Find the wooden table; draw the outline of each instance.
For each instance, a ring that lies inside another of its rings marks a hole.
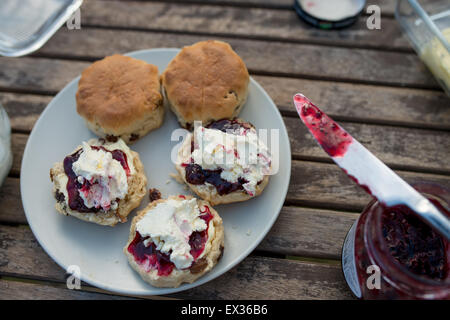
[[[111,54],[158,47],[180,47],[202,40],[214,38],[229,42],[246,63],[251,74],[268,92],[279,108],[289,132],[293,158],[290,188],[282,211],[274,227],[253,253],[235,268],[213,281],[191,290],[158,298],[235,299],[345,299],[353,298],[343,278],[340,263],[341,248],[346,233],[370,198],[342,173],[316,144],[298,118],[291,102],[292,94],[300,90],[318,104],[379,157],[408,181],[428,180],[450,186],[450,102],[412,49],[393,16],[394,1],[367,1],[380,4],[382,9],[381,30],[367,30],[366,24],[367,15],[362,15],[354,27],[338,31],[324,31],[311,28],[299,20],[291,7],[291,0],[261,0],[129,1],[87,0],[81,8],[81,30],[70,30],[63,26],[44,47],[30,56],[19,58],[0,58],[0,100],[11,117],[14,165],[0,192],[0,298],[115,299],[123,297],[100,290],[83,283],[80,291],[66,289],[64,271],[53,262],[38,244],[27,224],[20,197],[20,166],[23,150],[34,123],[54,95],[93,61]]]

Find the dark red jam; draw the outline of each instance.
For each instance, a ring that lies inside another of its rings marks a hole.
[[[143,242],[150,237],[143,238],[138,231],[136,231],[136,236],[127,248],[128,252],[133,255],[136,262],[141,265],[148,265],[149,269],[147,272],[151,270],[158,270],[158,276],[168,276],[176,266],[170,261],[170,253],[168,254],[163,253],[156,249],[156,245],[152,242],[146,247]],[[191,248],[190,253],[193,257],[194,263],[203,251],[208,238],[209,222],[214,218],[210,211],[209,207],[205,206],[201,213],[200,218],[204,220],[207,226],[205,230],[201,231],[196,231],[192,233],[189,239],[189,244]]]
[[[442,280],[447,278],[448,271],[446,251],[446,246],[442,237],[416,216],[412,210],[405,206],[395,206],[384,211],[382,220],[383,230],[383,235],[390,253],[394,258],[398,262],[410,271],[417,275]]]
[[[80,212],[87,213],[94,213],[98,212],[103,209],[100,207],[95,207],[89,208],[85,206],[82,198],[80,197],[79,190],[86,191],[90,189],[90,188],[95,182],[84,180],[83,185],[78,181],[78,177],[73,171],[72,166],[79,158],[82,152],[81,148],[74,153],[66,157],[63,162],[65,172],[68,178],[67,186],[68,202],[70,209]],[[119,161],[128,177],[130,173],[130,169],[127,162],[127,157],[125,153],[120,150],[116,150],[110,151],[101,146],[90,146],[94,150],[99,150],[101,149],[112,154],[113,159]]]
[[[184,164],[186,181],[191,184],[196,185],[201,185],[208,183],[216,187],[216,189],[219,195],[225,195],[240,190],[244,190],[243,185],[249,182],[245,179],[238,177],[238,181],[233,183],[221,178],[222,169],[210,170],[203,169],[200,165],[194,163],[191,158],[191,163]],[[218,130],[230,134],[239,133],[240,128],[248,129],[255,128],[252,124],[235,119],[231,120],[227,119],[223,119],[210,123],[206,128]],[[194,152],[194,140],[191,143],[191,152]]]
[[[191,163],[186,165],[185,169],[187,182],[194,185],[200,185],[208,183],[216,187],[216,189],[219,195],[224,195],[239,190],[244,190],[243,185],[249,181],[242,178],[238,178],[238,181],[234,183],[229,182],[226,180],[221,178],[222,169],[212,170],[206,170],[197,164]]]
[[[412,210],[403,205],[387,208],[373,199],[365,209],[353,227],[355,233],[350,232],[344,245],[343,260],[344,274],[351,289],[359,297],[365,299],[450,299],[450,247],[449,242],[438,234],[424,222],[418,218]],[[414,188],[426,195],[441,212],[450,217],[448,209],[450,205],[450,190],[432,183],[415,183]],[[379,270],[379,287],[369,286],[368,282],[372,283],[375,275],[372,266],[377,266]],[[351,250],[346,250],[347,246],[353,247],[354,259],[357,284],[355,283],[351,272],[352,268]]]
[[[302,95],[298,94],[294,96],[294,102],[301,118],[319,143],[328,154],[332,157],[339,157],[344,155],[348,149],[349,146],[353,141],[352,137],[329,117],[321,111],[318,107],[313,104],[305,97]]]
[[[250,123],[241,121],[238,119],[223,119],[211,123],[206,126],[206,128],[219,130],[226,133],[239,133],[239,132],[241,128],[248,129],[254,128],[254,126]]]

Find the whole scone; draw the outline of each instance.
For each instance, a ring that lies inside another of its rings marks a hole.
[[[175,164],[178,174],[188,187],[200,197],[214,205],[245,201],[260,195],[268,183],[272,168],[272,158],[265,144],[259,140],[255,127],[251,124],[241,119],[224,119],[208,124],[210,125],[196,127],[193,132],[187,135],[177,152],[177,160]]]
[[[121,138],[128,144],[134,142],[145,135],[150,131],[160,127],[163,121],[164,113],[163,99],[160,88],[158,68],[141,60],[116,54],[95,62],[83,71],[78,86],[78,90],[76,94],[77,111],[80,116],[84,118],[89,129],[99,136],[111,141]]]
[[[209,40],[196,43],[190,46],[184,47],[169,64],[167,68],[161,76],[161,80],[169,106],[176,115],[181,126],[190,129],[196,119],[206,124],[212,121],[227,118],[233,118],[237,116],[246,102],[248,92],[249,74],[244,62],[233,50],[230,45],[221,41]]]
[[[55,163],[50,170],[50,178],[53,183],[53,194],[56,200],[55,208],[60,214],[73,216],[82,220],[99,224],[113,226],[120,222],[126,222],[127,217],[132,210],[139,206],[146,193],[147,180],[142,163],[137,153],[129,149],[123,140],[119,139],[115,142],[108,142],[103,139],[92,139],[79,146],[61,162]]]
[[[139,273],[143,280],[156,287],[177,287],[183,283],[192,283],[214,267],[222,255],[224,244],[224,230],[221,218],[208,202],[194,198],[190,196],[179,195],[153,201],[133,218],[128,241],[124,248],[124,252],[132,268]]]

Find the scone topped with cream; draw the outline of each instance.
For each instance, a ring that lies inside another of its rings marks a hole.
[[[87,142],[83,142],[81,146],[77,147],[73,153],[65,157],[63,162],[56,163],[50,171],[50,177],[53,183],[53,191],[56,201],[56,210],[62,214],[73,216],[83,220],[100,224],[113,226],[119,222],[125,222],[129,213],[140,204],[146,193],[146,185],[147,181],[142,164],[137,153],[129,149],[123,140],[119,139],[115,142],[109,142],[102,139],[92,139]]]
[[[237,117],[244,105],[248,96],[249,74],[245,64],[228,43],[215,40],[208,40],[199,42],[183,48],[170,63],[161,76],[161,81],[169,106],[176,115],[181,126],[185,128],[191,129],[195,121],[202,121],[204,125],[219,119]]]
[[[270,154],[265,144],[258,138],[256,130],[253,125],[240,119],[229,120],[224,119],[211,123],[205,127],[197,126],[185,139],[178,152],[178,158],[176,164],[177,171],[186,184],[199,196],[213,205],[224,203],[244,201],[259,195],[268,183],[272,162]]]
[[[126,56],[116,54],[95,62],[83,71],[78,84],[78,90],[76,94],[77,111],[80,116],[84,118],[89,129],[100,137],[115,142],[119,137],[129,144],[141,138],[149,132],[161,126],[164,114],[163,97],[161,93],[158,69],[155,65],[149,64],[144,61]]]
[[[141,211],[133,219],[128,242],[124,248],[124,252],[128,258],[130,265],[139,273],[143,280],[157,287],[177,287],[183,283],[191,283],[213,268],[221,256],[224,244],[224,236],[222,220],[218,214],[209,203],[189,196],[180,195],[154,201]]]

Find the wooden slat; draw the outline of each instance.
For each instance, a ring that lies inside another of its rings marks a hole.
[[[293,4],[293,0],[182,0],[184,1],[176,0],[159,0],[161,1],[179,3],[207,4],[225,5],[232,6],[262,7],[266,8],[292,9]],[[382,16],[393,16],[395,9],[395,1],[391,0],[368,0],[366,7],[374,4],[380,6],[382,12]],[[139,0],[142,1],[155,1],[153,0]],[[132,0],[121,0],[124,1],[134,1]],[[364,9],[363,14],[366,12]],[[103,0],[106,1],[111,1],[109,0]]]
[[[407,86],[431,88],[440,88],[419,58],[414,53],[390,52],[374,50],[332,47],[326,47],[318,45],[276,42],[270,42],[258,40],[241,39],[230,37],[221,37],[217,39],[229,42],[245,62],[252,73],[267,75],[285,75],[291,77],[301,77],[380,84],[386,84],[396,86]],[[63,28],[37,53],[53,56],[63,56],[96,59],[110,54],[159,47],[181,47],[198,41],[218,37],[212,36],[202,36],[117,30],[107,30],[92,28],[70,31]]]
[[[58,60],[52,59],[14,58],[8,58],[2,57],[0,60],[0,89],[10,91],[15,91],[31,93],[36,92],[43,94],[55,94],[67,84],[71,80],[80,74],[83,69],[87,67],[90,63],[83,62]]]
[[[378,157],[389,165],[397,169],[450,174],[450,164],[447,160],[450,155],[450,132],[375,125],[349,123],[341,123],[349,133],[354,136]],[[308,160],[315,160],[331,162],[327,154],[319,147],[310,133],[298,118],[285,117],[284,121],[288,130],[292,154],[295,159]],[[23,152],[28,138],[27,134],[17,133],[12,135],[13,165],[11,173],[19,175]]]
[[[184,298],[229,299],[303,299],[352,299],[353,297],[344,279],[340,265],[330,265],[298,261],[250,256],[236,267],[220,277],[199,287],[170,296]]]
[[[349,210],[359,212],[371,198],[354,183],[336,166],[332,164],[304,161],[293,161],[290,185],[286,201],[292,203],[308,206],[331,209]],[[23,216],[23,212],[20,195],[19,179],[15,178],[7,178],[4,184],[0,189],[0,201],[8,205],[0,207],[0,221],[5,221],[21,223],[25,221]],[[396,172],[407,181],[411,183],[423,181],[435,182],[450,187],[450,178],[442,175],[400,171]]]
[[[256,80],[262,85],[285,115],[297,116],[292,104],[292,96],[297,92],[302,92],[320,106],[331,116],[338,120],[346,120],[355,122],[388,124],[422,128],[428,128],[450,130],[450,111],[448,97],[442,92],[424,90],[382,87],[297,79],[261,76],[255,76]],[[23,132],[30,132],[35,122],[47,104],[51,101],[52,97],[32,94],[0,93],[0,103],[4,106],[10,117],[12,128]]]
[[[302,92],[331,116],[337,120],[346,120],[363,123],[376,123],[418,127],[419,128],[437,128],[450,130],[450,104],[449,99],[443,92],[414,89],[398,88],[319,81],[273,77],[255,76],[256,80],[261,84],[284,114],[297,115],[292,103],[292,96],[298,92]]]
[[[348,231],[358,216],[358,214],[343,212],[296,207],[283,207],[276,222],[268,234],[257,249],[259,250],[292,256],[297,256],[321,258],[326,259],[340,259],[343,242]]]
[[[172,297],[206,299],[339,299],[351,297],[344,280],[339,265],[330,265],[282,259],[277,259],[254,256],[250,256],[235,268],[213,281],[194,289],[183,293],[172,295]],[[65,273],[47,255],[40,247],[28,227],[12,227],[0,225],[0,275],[15,276],[22,276],[35,279],[65,282]]]
[[[292,166],[291,179],[286,202],[299,205],[319,207],[330,209],[335,209],[350,210],[360,212],[369,201],[371,197],[348,178],[346,174],[335,165],[303,161],[293,161]],[[450,187],[450,179],[445,176],[412,172],[396,171],[404,180],[410,183],[425,181],[434,182]]]
[[[48,96],[28,94],[0,93],[0,104],[2,104],[9,116],[12,129],[16,131],[30,132],[39,116],[51,100],[53,96]]]
[[[430,171],[446,173],[450,173],[450,165],[448,158],[450,155],[450,132],[395,127],[341,122],[342,126],[352,135],[384,162],[388,165],[398,169],[418,171]],[[305,159],[317,159],[329,161],[329,157],[317,143],[314,138],[308,130],[298,118],[284,118],[290,140],[293,157],[297,157]]]
[[[5,280],[0,278],[0,300],[107,300],[130,299],[134,298],[113,295],[109,294],[96,293],[78,290],[70,290],[60,285],[37,283],[28,283],[23,281]]]
[[[260,250],[284,255],[303,256],[332,259],[340,259],[342,241],[357,215],[350,213],[335,211],[294,207],[283,207],[279,217],[274,226],[263,242],[259,245],[258,250]],[[12,224],[27,224],[20,197],[19,186],[19,179],[12,178],[8,178],[2,188],[0,188],[0,203],[2,203],[0,210],[0,222],[4,222]]]
[[[228,35],[236,37],[254,38],[326,44],[351,46],[352,47],[359,46],[377,48],[398,49],[411,51],[410,46],[395,20],[387,18],[381,20],[381,30],[369,30],[366,25],[367,16],[361,16],[355,25],[335,32],[317,29],[300,20],[294,10],[275,10],[271,9],[224,6],[171,3],[162,2],[120,1],[108,1],[106,6],[104,1],[88,1],[81,7],[81,24],[107,27],[135,28],[149,30],[160,30],[176,32],[185,32],[215,35]]]
[[[348,179],[344,173],[334,165],[310,162],[294,161],[292,168],[291,183],[286,201],[297,205],[314,206],[333,210],[325,210],[287,207],[283,208],[279,218],[273,229],[257,249],[280,254],[326,258],[339,259],[342,240],[355,218],[355,214],[335,211],[336,209],[360,212],[370,199],[358,186]],[[21,202],[20,193],[19,178],[7,178],[4,185],[0,190],[0,221],[15,224],[25,224],[26,220]],[[450,188],[450,178],[438,175],[406,172],[397,172],[409,182],[427,181],[439,183]]]
[[[27,222],[24,212],[20,194],[20,180],[16,178],[6,178],[3,184],[0,188],[0,222],[26,224]]]

